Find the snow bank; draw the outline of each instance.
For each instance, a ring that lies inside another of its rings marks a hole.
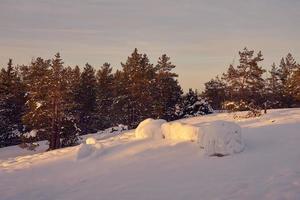
[[[103,148],[103,146],[99,143],[97,143],[96,139],[91,137],[89,137],[88,139],[87,137],[85,144],[80,144],[78,151],[76,157],[77,155],[77,160],[80,160],[95,154],[99,154]]]
[[[206,154],[212,156],[221,156],[228,155],[241,152],[244,148],[244,144],[242,140],[241,131],[241,127],[237,124],[233,122],[221,121],[216,121],[205,124],[199,126],[201,130],[202,134],[199,138],[199,143],[201,148],[204,148]]]
[[[169,122],[171,123],[166,123],[162,124],[161,128],[162,130],[162,134],[165,139],[177,140],[184,141],[197,141],[199,136],[201,133],[199,127],[183,123],[177,122]]]
[[[141,122],[138,126],[135,131],[135,137],[140,139],[145,138],[153,138],[157,139],[162,138],[161,125],[165,123],[166,123],[166,121],[161,119],[157,120],[156,120],[149,118]]]

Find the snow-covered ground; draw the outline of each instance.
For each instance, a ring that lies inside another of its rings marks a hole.
[[[23,150],[16,146],[0,149],[0,200],[94,200],[133,200],[184,199],[188,200],[199,199],[216,199],[220,200],[235,199],[265,199],[280,200],[285,199],[300,200],[300,109],[270,110],[267,115],[257,118],[234,120],[233,113],[229,114],[223,113],[181,120],[181,122],[193,125],[221,120],[235,122],[241,126],[245,149],[240,153],[222,157],[207,157],[197,142],[155,139],[148,138],[142,139],[135,138],[134,131],[128,131],[119,135],[104,135],[96,138],[96,143],[92,140],[79,146],[41,153],[43,145],[35,153]]]

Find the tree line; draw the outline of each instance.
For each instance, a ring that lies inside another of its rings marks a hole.
[[[228,67],[227,71],[220,76],[218,76],[205,83],[205,88],[202,94],[202,96],[206,97],[213,108],[219,110],[225,109],[228,110],[238,110],[240,111],[252,109],[283,108],[300,107],[300,66],[289,52],[287,56],[282,58],[278,66],[274,63],[272,64],[271,69],[267,72],[260,64],[263,60],[263,56],[261,52],[256,53],[252,50],[245,48],[239,52],[239,63],[236,67],[232,64]]]
[[[49,150],[78,144],[79,135],[96,132],[103,129],[121,124],[127,125],[131,128],[136,127],[139,122],[147,118],[161,118],[169,121],[185,117],[211,113],[209,105],[201,98],[197,91],[189,90],[188,94],[184,94],[177,80],[178,75],[172,71],[176,67],[165,54],[160,57],[155,65],[150,62],[146,54],[140,54],[136,48],[125,62],[121,64],[121,69],[114,72],[110,64],[105,62],[97,71],[88,62],[82,70],[79,66],[72,67],[65,66],[59,52],[51,59],[44,59],[40,57],[33,59],[29,65],[20,65],[14,66],[10,58],[7,67],[1,68],[0,77],[0,147],[17,144],[23,141],[29,141],[49,140]],[[36,130],[37,134],[27,138],[23,137],[25,132]]]

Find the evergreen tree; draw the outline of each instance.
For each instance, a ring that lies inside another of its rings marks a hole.
[[[70,90],[70,83],[68,79],[68,70],[64,68],[62,60],[58,52],[53,60],[45,60],[38,58],[27,68],[23,68],[24,80],[27,86],[27,107],[26,112],[23,118],[24,123],[31,129],[35,129],[39,130],[37,137],[40,139],[47,139],[49,142],[49,150],[56,149],[62,147],[76,144],[78,139],[78,131],[73,115],[69,112],[73,106],[72,98],[69,98]]]
[[[226,85],[217,75],[217,77],[205,83],[205,88],[203,93],[202,96],[206,98],[213,109],[219,110],[222,109],[222,106],[224,102],[226,99]]]
[[[300,68],[293,57],[289,52],[284,60],[284,58],[281,59],[281,60],[278,71],[279,72],[278,76],[279,76],[281,83],[281,87],[279,88],[281,91],[283,99],[282,97],[283,108],[284,107],[292,107],[295,102],[294,100],[293,93],[294,90],[292,82],[292,76],[293,78],[295,72]]]
[[[211,107],[207,101],[205,99],[201,98],[197,91],[193,91],[192,89],[189,89],[188,93],[184,95],[183,94],[181,105],[180,103],[179,109],[177,112],[178,118],[184,118],[202,115],[209,114],[213,112],[213,111]]]
[[[127,118],[127,124],[133,127],[137,126],[138,123],[144,119],[149,117],[153,117],[153,111],[154,107],[153,102],[152,88],[155,82],[155,69],[152,64],[150,64],[149,60],[146,54],[139,54],[137,49],[135,49],[131,56],[127,59],[126,63],[121,63],[123,71],[123,75],[122,76],[123,80],[124,94],[124,98],[128,98],[124,101],[123,107],[123,111]]]
[[[179,102],[181,97],[182,91],[176,79],[179,76],[175,73],[171,72],[176,66],[170,62],[170,58],[164,53],[159,59],[156,68],[156,75],[155,82],[156,86],[152,88],[154,96],[154,116],[161,119],[170,120],[174,119],[176,110],[176,106]]]
[[[64,79],[66,82],[66,90],[65,95],[67,99],[68,106],[65,111],[65,116],[66,116],[63,121],[63,126],[61,132],[61,145],[62,147],[71,146],[78,144],[79,140],[79,135],[81,134],[81,130],[79,127],[79,119],[80,114],[78,110],[77,111],[76,96],[78,90],[80,77],[80,68],[77,66],[73,69],[70,67],[65,68],[64,73]]]
[[[10,58],[6,69],[3,68],[0,73],[0,133],[0,147],[10,145],[16,143],[22,130],[23,126],[22,127],[21,117],[23,113],[25,100],[24,97],[25,93],[23,85],[19,76],[16,68],[12,64],[12,60]]]
[[[282,107],[282,86],[280,82],[279,72],[277,67],[276,67],[275,63],[273,63],[270,72],[269,70],[270,75],[267,79],[266,81],[267,83],[266,89],[267,103],[268,105],[266,106],[273,108],[277,108]]]
[[[252,104],[261,108],[265,101],[264,90],[265,83],[262,76],[266,71],[259,66],[258,67],[258,63],[263,60],[261,52],[259,52],[255,57],[254,51],[250,51],[245,47],[243,51],[239,52],[240,58],[239,60],[240,64],[236,68],[232,65],[228,68],[227,73],[223,74],[226,83],[229,96],[228,100],[237,103],[244,104],[246,107],[238,107],[242,110],[248,109],[247,108],[247,105]]]
[[[24,114],[22,118],[23,122],[27,127],[28,130],[34,129],[41,130],[38,135],[38,139],[49,139],[49,135],[46,131],[41,129],[49,125],[50,118],[47,112],[45,112],[46,102],[47,96],[50,89],[48,82],[50,77],[50,70],[51,60],[45,60],[39,57],[31,62],[30,66],[23,66],[21,69],[24,83],[26,87],[26,109]]]
[[[96,76],[97,82],[97,113],[101,118],[101,120],[99,124],[101,126],[97,127],[101,129],[111,127],[113,124],[112,117],[113,97],[114,99],[113,91],[114,77],[112,73],[112,68],[111,68],[109,63],[104,63],[101,67],[97,72]]]
[[[129,81],[124,78],[124,74],[121,70],[117,70],[113,76],[113,92],[112,113],[112,121],[114,125],[119,124],[124,124],[129,125],[129,112],[128,112],[130,108],[127,106],[131,105],[129,102],[129,93],[127,85],[128,85],[127,81]]]
[[[75,99],[77,105],[77,109],[79,113],[79,126],[83,134],[85,134],[92,133],[97,131],[97,125],[98,118],[96,114],[96,110],[97,106],[96,102],[97,88],[97,82],[94,68],[90,65],[87,63],[82,72],[80,78],[78,89],[76,93],[77,93]]]
[[[297,106],[300,106],[300,67],[298,64],[298,68],[299,67],[297,71],[296,70],[292,78],[291,85],[292,83],[293,92],[293,94],[292,92],[294,98],[297,102]]]

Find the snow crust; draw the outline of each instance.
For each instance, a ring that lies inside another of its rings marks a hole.
[[[136,129],[135,132],[135,137],[139,139],[150,138],[157,139],[161,139],[162,137],[161,125],[165,123],[166,123],[166,121],[161,119],[157,120],[151,119],[153,118],[148,118],[140,123]]]
[[[244,143],[242,139],[241,127],[237,124],[233,122],[221,121],[215,121],[208,123],[204,124],[199,127],[201,129],[199,137],[199,141],[200,147],[204,149],[205,153],[210,156],[216,155],[221,156],[229,155],[242,152],[244,149]]]

